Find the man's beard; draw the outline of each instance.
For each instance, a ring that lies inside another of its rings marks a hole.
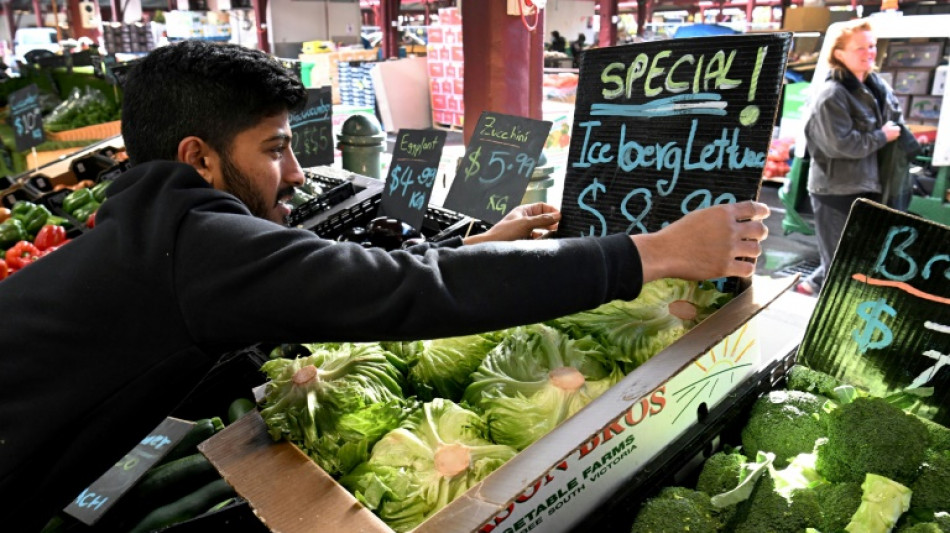
[[[228,192],[236,196],[241,202],[245,204],[252,214],[260,218],[269,219],[270,209],[264,198],[254,190],[251,179],[234,165],[229,155],[224,154],[221,158],[221,163],[222,177]],[[274,200],[276,204],[276,197]]]

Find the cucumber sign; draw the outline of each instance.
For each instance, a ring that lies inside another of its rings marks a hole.
[[[134,486],[145,473],[175,447],[195,424],[191,422],[168,417],[110,469],[79,494],[64,510],[68,514],[87,525],[93,525],[130,489]]]

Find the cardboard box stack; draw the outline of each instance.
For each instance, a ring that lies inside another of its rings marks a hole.
[[[464,62],[461,16],[459,8],[444,8],[439,10],[439,23],[429,27],[428,34],[427,54],[433,119],[434,125],[449,128],[462,128],[464,120],[464,98],[463,94]]]
[[[892,87],[901,104],[906,123],[913,124],[936,126],[939,120],[946,80],[947,65],[941,65],[944,59],[944,42],[908,42],[904,40],[894,40],[889,43],[881,75]]]

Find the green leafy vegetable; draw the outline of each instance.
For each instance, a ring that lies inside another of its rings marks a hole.
[[[340,479],[340,483],[396,531],[408,531],[466,491],[517,453],[513,448],[492,443],[485,436],[485,423],[479,415],[449,400],[435,399],[413,413],[404,426],[390,431],[374,446],[371,457]]]
[[[424,341],[409,372],[409,383],[422,401],[429,401],[436,397],[440,397],[454,401],[460,401],[464,392],[470,381],[471,374],[479,367],[486,356],[501,341],[498,336],[487,334],[455,337]]]
[[[569,333],[577,339],[589,335],[610,349],[616,350],[615,357],[624,364],[624,371],[629,372],[672,343],[731,299],[731,295],[717,291],[711,283],[668,278],[653,281],[644,285],[639,296],[632,301],[616,300],[589,311],[574,314],[554,320],[550,324]]]
[[[863,493],[861,503],[850,522],[844,529],[850,533],[889,533],[902,514],[909,509],[912,492],[908,487],[885,477],[874,474],[867,474],[866,478],[862,485]]]
[[[605,358],[602,347],[590,337],[575,340],[548,326],[537,324],[532,326],[517,328],[487,356],[472,378],[472,382],[465,391],[464,400],[486,414],[491,437],[495,442],[511,445],[520,451],[551,430],[622,379],[623,374],[620,368]]]
[[[265,362],[261,369],[269,378],[265,391],[265,398],[261,414],[268,426],[270,435],[276,440],[288,438],[331,475],[339,476],[366,459],[371,445],[388,431],[398,426],[407,416],[412,405],[403,398],[403,377],[387,358],[379,344],[342,344],[318,348],[312,355],[295,359],[275,359]]]

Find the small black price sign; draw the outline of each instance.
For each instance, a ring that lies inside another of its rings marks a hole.
[[[308,97],[306,106],[300,113],[292,113],[290,117],[290,124],[293,135],[292,149],[300,165],[305,168],[322,165],[328,165],[333,163],[334,155],[334,147],[332,129],[332,98],[331,87],[324,87],[307,89]]]
[[[397,136],[393,154],[386,180],[380,207],[380,214],[396,218],[410,225],[420,231],[436,177],[447,133],[437,130],[400,130]]]
[[[860,200],[854,203],[797,355],[802,363],[835,376],[876,396],[885,396],[907,389],[931,390],[929,394],[914,399],[920,404],[918,412],[944,425],[950,424],[950,251],[950,227],[894,210],[866,200]]]
[[[42,124],[42,113],[39,102],[39,92],[35,83],[11,93],[9,98],[10,112],[10,122],[13,127],[16,149],[20,151],[24,151],[43,143],[45,139]]]
[[[194,422],[168,417],[110,469],[79,494],[63,511],[87,525],[93,525],[130,489],[134,486],[145,473],[175,447],[190,430],[194,426]]]
[[[466,215],[492,223],[496,223],[521,202],[551,128],[552,122],[488,112],[483,112],[474,130],[470,141],[444,203],[445,207]]]

